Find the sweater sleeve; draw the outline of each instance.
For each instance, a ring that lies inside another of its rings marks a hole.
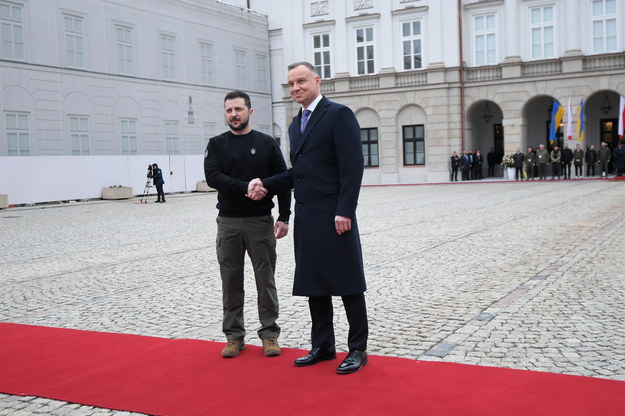
[[[219,155],[219,151],[216,138],[211,138],[207,146],[205,153],[204,166],[206,182],[211,187],[220,192],[239,195],[246,195],[248,183],[231,177],[223,173]]]

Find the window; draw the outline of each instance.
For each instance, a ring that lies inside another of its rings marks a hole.
[[[0,35],[1,47],[0,56],[3,58],[24,60],[24,35],[22,6],[16,4],[4,2],[0,2]]]
[[[163,68],[163,78],[169,80],[175,80],[175,45],[174,47],[175,38],[171,36],[161,35],[162,66]]]
[[[554,6],[545,6],[530,9],[531,41],[531,55],[532,59],[542,59],[555,57],[554,36]]]
[[[203,126],[204,143],[204,147],[206,148],[210,139],[215,136],[215,123],[204,123]]]
[[[330,46],[330,33],[314,34],[313,37],[313,61],[318,73],[322,79],[329,79],[332,75],[331,71]]]
[[[373,27],[368,27],[366,28],[362,28],[356,29],[356,51],[357,75],[372,74],[375,72],[374,57],[374,31]]]
[[[8,156],[27,156],[30,154],[29,145],[29,138],[28,115],[27,113],[6,113],[6,125],[8,148]]]
[[[361,131],[361,135],[362,147],[364,158],[364,163],[365,167],[379,166],[378,136],[378,128],[362,128]]]
[[[422,44],[421,21],[417,20],[418,21],[402,22],[402,36],[403,58],[403,70],[409,70],[422,68]]]
[[[257,65],[257,69],[258,87],[259,91],[268,91],[268,71],[267,56],[263,55],[256,55]]]
[[[137,123],[136,119],[121,119],[120,122],[121,142],[122,146],[122,155],[138,155],[137,134]]]
[[[118,72],[122,74],[134,74],[133,53],[133,41],[132,37],[133,33],[131,28],[122,26],[116,26],[117,61],[118,61]]]
[[[89,155],[89,137],[88,118],[83,116],[70,116],[70,134],[72,155]]]
[[[592,22],[593,44],[593,53],[617,52],[617,35],[616,0],[592,0]]]
[[[210,43],[200,43],[200,49],[201,71],[201,82],[204,84],[214,84],[214,58],[213,45]]]
[[[167,154],[179,154],[179,135],[178,131],[179,123],[175,121],[165,122],[166,132],[166,150]]]
[[[476,65],[487,65],[496,64],[496,48],[495,15],[491,14],[492,15],[477,16],[474,18],[475,48],[475,61]]]
[[[413,125],[409,126],[403,126],[402,130],[403,134],[404,160],[404,166],[413,165],[425,165],[425,159],[424,130],[424,125]]]
[[[84,48],[83,25],[83,19],[75,16],[64,15],[65,46],[66,48],[66,66],[73,67],[84,68]]]
[[[246,88],[246,52],[239,50],[235,50],[234,56],[235,62],[234,61],[235,70],[235,82],[237,87],[242,89]]]

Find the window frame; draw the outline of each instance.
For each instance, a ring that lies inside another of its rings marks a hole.
[[[9,9],[9,16],[2,16],[2,9],[0,9],[0,58],[23,61],[26,59],[26,47],[24,23],[24,5],[16,3],[0,0],[0,8],[5,7]],[[11,39],[7,41],[2,34],[4,33],[7,26],[10,27]],[[19,17],[15,17],[14,10],[19,10]],[[5,48],[8,43],[10,51],[8,53]],[[18,41],[16,41],[16,37],[20,37]],[[19,45],[19,50],[15,47]]]
[[[332,40],[330,31],[322,31],[324,32],[311,33],[312,62],[316,69],[321,79],[328,79],[332,78]],[[315,47],[317,36],[319,40],[319,47]],[[324,37],[327,37],[327,46],[324,45]],[[317,62],[317,55],[319,58],[319,62]]]
[[[611,53],[619,51],[619,22],[618,3],[616,0],[592,0],[590,4],[591,10],[590,17],[591,15],[591,45],[593,54]],[[608,40],[606,24],[609,20],[614,22],[614,47],[610,50],[607,44]],[[614,1],[614,13],[607,14],[606,9],[606,1]],[[603,14],[599,15],[595,15],[595,5],[597,2],[601,2]],[[600,38],[596,36],[596,23],[602,23],[602,32]],[[601,38],[602,44],[602,50],[597,50],[596,47],[597,46],[596,41]]]
[[[269,62],[267,54],[256,54],[256,62],[257,80],[257,84],[258,90],[264,92],[268,92],[269,88],[269,80],[268,82],[269,74],[269,66],[268,62]],[[261,64],[264,59],[264,65]]]
[[[488,12],[485,13],[473,15],[473,20],[472,24],[473,32],[473,50],[474,52],[473,57],[475,65],[476,66],[496,65],[498,61],[497,52],[497,12]],[[483,51],[484,57],[482,62],[479,58],[480,49],[478,47],[478,38],[480,38],[484,36],[484,47]],[[484,19],[484,29],[478,30],[477,19]],[[490,29],[487,26],[489,16],[493,18],[494,28]],[[494,44],[492,48],[488,48],[489,37],[492,36],[493,42]],[[493,56],[491,61],[489,55],[489,51],[493,51]]]
[[[137,119],[133,118],[120,118],[120,138],[122,151],[122,155],[138,155],[138,148]],[[131,130],[130,126],[135,126]],[[127,128],[124,127],[126,124]]]
[[[115,34],[115,40],[117,55],[116,54],[117,66],[117,71],[119,74],[132,75],[136,73],[134,64],[135,58],[134,38],[133,40],[134,33],[134,29],[132,26],[121,24],[114,24]],[[119,39],[119,31],[129,34],[130,39]],[[123,54],[123,58],[119,56]]]
[[[28,112],[12,111],[5,112],[7,147],[7,156],[30,156],[30,137],[29,118],[30,114]],[[16,137],[13,141],[15,144],[15,148],[11,150],[11,138],[12,134]],[[14,116],[15,120],[14,126],[11,125],[9,118]],[[25,126],[22,126],[20,120],[25,120]]]
[[[200,73],[201,83],[205,85],[211,85],[215,84],[215,65],[214,42],[199,41],[200,53]]]
[[[84,69],[86,65],[85,36],[84,29],[85,18],[81,16],[69,13],[63,13],[63,29],[65,52],[65,62],[67,67]],[[76,29],[76,23],[80,21],[80,31]],[[73,25],[69,29],[67,25],[69,19]],[[70,39],[72,44],[73,50],[68,49]],[[82,47],[81,51],[77,50]],[[80,58],[81,62],[77,62]]]
[[[529,7],[529,54],[531,60],[552,59],[556,57],[557,43],[557,35],[556,24],[557,20],[556,16],[557,10],[555,4],[545,4],[543,5],[538,5],[533,7]],[[550,28],[552,32],[552,37],[551,46],[552,50],[550,55],[547,54],[545,50],[547,44],[545,41],[545,30]],[[540,56],[535,55],[534,44],[534,30],[540,30],[540,43],[537,44],[540,46]],[[552,21],[546,22],[544,18],[546,8],[552,8]],[[533,12],[540,9],[541,21],[537,23],[533,23]]]
[[[364,167],[379,167],[380,163],[379,144],[379,129],[376,127],[372,127],[368,128],[360,128],[362,150],[363,148]],[[372,161],[372,154],[371,150],[374,145],[375,147],[375,155],[376,161],[374,164]],[[371,133],[375,130],[375,139],[371,139]],[[363,133],[366,133],[366,137],[367,138],[363,137]]]
[[[423,48],[425,43],[423,37],[424,29],[423,31],[424,19],[420,18],[413,18],[399,21],[399,25],[401,48],[401,70],[404,71],[418,70],[424,68],[423,61],[423,55],[424,57]],[[420,67],[414,67],[414,58],[416,54],[414,54],[414,41],[419,41],[420,54],[418,54],[420,62]],[[404,24],[410,24],[411,33],[408,37],[404,35]],[[405,43],[410,41],[412,54],[408,55],[405,54]],[[413,31],[415,23],[419,23],[420,35],[414,35]],[[411,67],[407,69],[405,60],[407,56],[411,57]]]
[[[161,55],[162,73],[163,79],[168,80],[176,80],[176,37],[173,35],[161,33],[160,35],[161,45]]]
[[[243,49],[235,48],[233,53],[234,67],[235,84],[238,89],[243,89],[247,88],[247,52]]]
[[[70,146],[71,154],[75,156],[86,155],[90,154],[90,147],[89,117],[86,115],[68,114]],[[77,128],[74,128],[74,121],[76,121]]]
[[[164,120],[165,128],[165,136],[166,154],[171,155],[176,155],[180,154],[179,148],[180,134],[180,122],[175,120]],[[175,126],[174,130],[169,128]]]
[[[425,131],[425,124],[412,124],[410,125],[402,125],[402,144],[403,162],[403,166],[424,166],[426,163]],[[414,163],[408,163],[408,157],[409,155],[406,151],[407,145],[412,144],[412,152]],[[413,132],[413,137],[406,138],[406,128],[412,128]],[[422,137],[417,137],[417,127],[422,131]],[[422,153],[422,163],[418,163],[418,155]],[[418,143],[422,143],[422,151],[418,152]]]
[[[354,27],[355,62],[355,72],[357,76],[364,76],[376,74],[376,46],[375,42],[376,36],[375,27],[374,23],[362,26]],[[358,31],[363,31],[363,42],[358,41],[359,36]],[[367,40],[368,30],[371,32],[371,40]],[[362,47],[362,55],[363,59],[359,59],[359,51]],[[372,57],[368,59],[368,52],[372,51]],[[360,66],[362,62],[362,73]]]

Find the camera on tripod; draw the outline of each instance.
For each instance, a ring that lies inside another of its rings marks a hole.
[[[153,177],[153,167],[152,165],[148,165],[148,169],[147,176],[148,179],[152,179]]]

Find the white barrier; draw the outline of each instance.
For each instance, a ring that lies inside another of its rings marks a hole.
[[[132,187],[136,196],[143,194],[147,179],[147,167],[156,162],[162,170],[165,182],[164,189],[166,193],[196,191],[197,182],[204,180],[203,155],[141,155],[139,156],[48,156],[0,157],[0,194],[10,194],[11,205],[17,205],[69,200],[96,199],[102,197],[102,189],[111,186],[119,185]],[[155,187],[150,187],[150,194],[156,194]]]

